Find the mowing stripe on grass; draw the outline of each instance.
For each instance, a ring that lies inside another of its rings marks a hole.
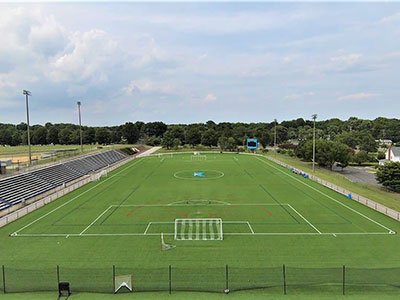
[[[390,232],[394,232],[393,230],[378,222],[365,215],[350,207],[345,204],[344,204],[330,196],[319,190],[302,181],[295,177],[289,174],[288,174],[277,167],[270,164],[270,163],[255,156],[255,158],[275,169],[299,182],[304,185],[321,194],[322,195],[346,208],[363,217],[377,225],[389,231]]]
[[[275,202],[277,202],[278,205],[285,210],[285,212],[289,214],[299,225],[300,223],[281,203],[270,193],[268,191],[264,186],[260,184],[259,186],[263,189],[263,191],[269,195]]]
[[[98,220],[112,207],[110,206],[102,213],[91,223],[79,234],[81,235],[85,232]]]
[[[315,230],[320,234],[323,232],[320,231],[310,222],[295,209],[289,204],[287,205],[295,212],[307,223]]]
[[[16,234],[21,231],[25,229],[42,219],[49,215],[68,204],[85,194],[92,190],[96,188],[100,185],[106,182],[115,176],[128,169],[142,161],[143,161],[143,159],[139,159],[139,160],[135,162],[127,167],[119,171],[113,175],[98,183],[92,187],[87,190],[76,196],[70,200],[62,204],[44,215],[38,218],[14,232],[14,234]]]

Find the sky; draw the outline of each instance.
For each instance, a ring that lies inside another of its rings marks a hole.
[[[76,123],[78,119],[76,101],[82,101],[82,123],[91,126],[119,125],[129,121],[162,121],[169,124],[203,122],[210,120],[217,122],[267,122],[300,118],[309,119],[314,112],[321,119],[358,117],[372,119],[381,116],[392,118],[400,115],[400,3],[339,2],[333,3],[311,2],[183,2],[171,3],[164,1],[156,3],[127,2],[123,3],[0,3],[0,123],[25,123],[25,100],[22,89],[30,90],[32,94],[29,100],[31,124],[58,123]]]

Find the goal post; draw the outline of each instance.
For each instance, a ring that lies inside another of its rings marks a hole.
[[[177,240],[187,241],[188,240],[223,240],[223,223],[221,218],[200,218],[196,219],[175,219],[174,226],[174,239]]]
[[[203,161],[207,159],[206,155],[202,155],[198,154],[199,155],[192,155],[191,158],[192,161]]]
[[[118,293],[122,288],[124,288],[131,292],[133,291],[133,284],[132,275],[119,275],[114,277],[114,284],[115,288],[114,293]]]

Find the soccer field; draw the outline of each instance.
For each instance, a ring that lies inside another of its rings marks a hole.
[[[0,257],[3,264],[19,268],[50,268],[56,265],[80,268],[106,268],[115,265],[126,268],[164,268],[171,265],[193,271],[219,268],[223,270],[226,264],[239,268],[281,268],[283,264],[294,267],[315,268],[339,268],[343,265],[360,268],[399,267],[399,223],[335,192],[285,169],[262,157],[246,155],[208,153],[199,158],[189,154],[153,156],[137,159],[108,174],[99,181],[91,183],[7,226],[0,229],[2,249]],[[175,249],[162,252],[160,237],[162,232],[166,243],[176,245]]]

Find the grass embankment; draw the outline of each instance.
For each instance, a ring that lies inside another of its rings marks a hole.
[[[315,170],[315,175],[320,178],[358,194],[395,210],[400,211],[400,194],[389,192],[383,189],[381,186],[363,183],[356,183],[350,181],[342,175],[338,173],[325,168],[321,168],[317,166]],[[291,165],[296,168],[300,169],[311,174],[312,172],[312,163],[302,161],[297,158],[273,152],[269,152],[267,155],[275,158],[283,162]]]

